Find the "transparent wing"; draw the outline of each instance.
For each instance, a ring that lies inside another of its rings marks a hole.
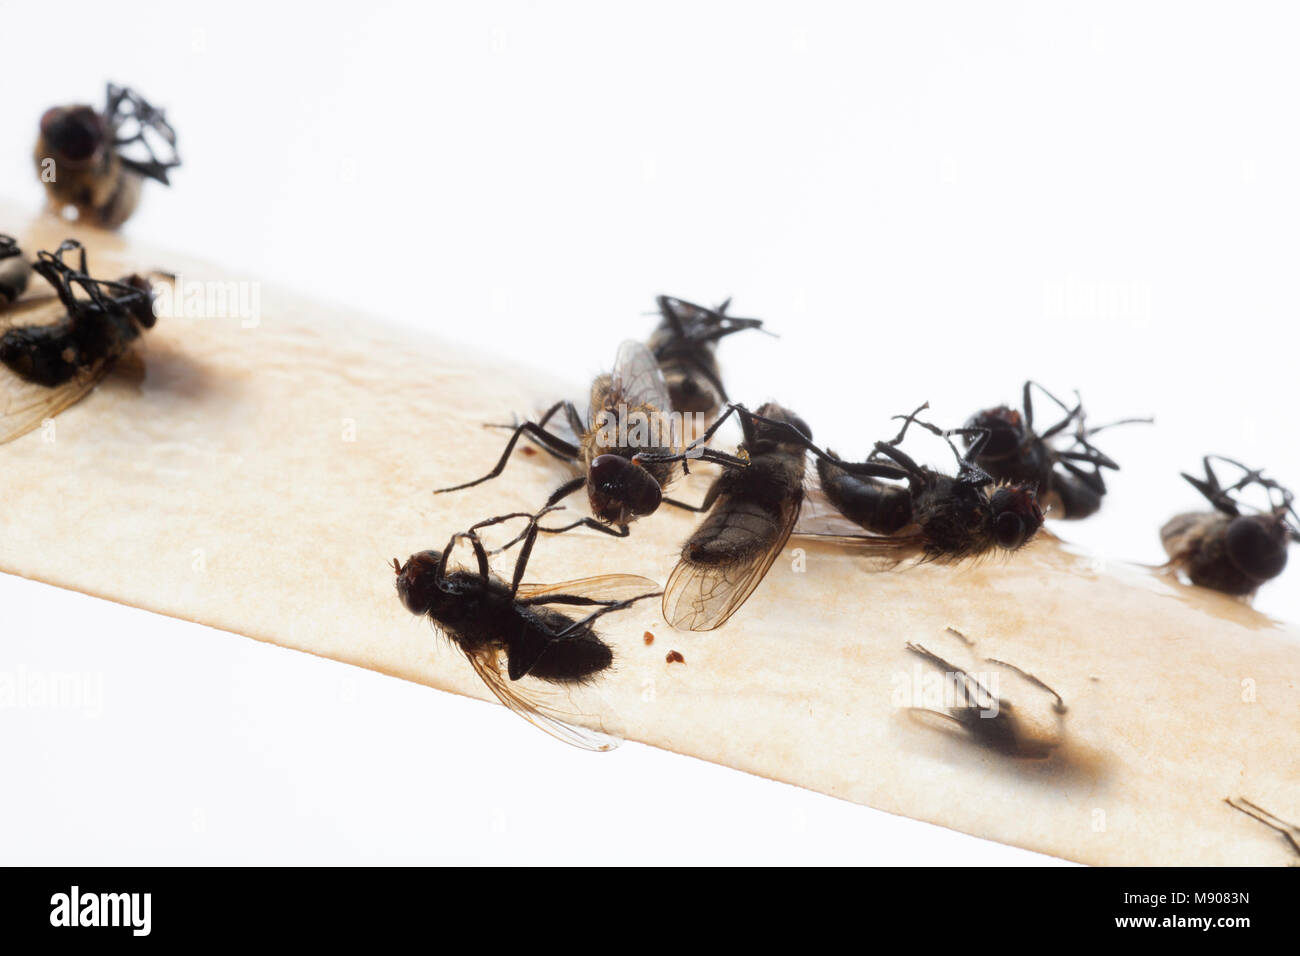
[[[842,545],[866,556],[873,564],[872,570],[888,570],[907,560],[922,555],[925,539],[914,527],[889,536],[874,534],[842,515],[825,494],[814,471],[805,478],[805,501],[793,534],[800,537],[811,538]]]
[[[796,499],[786,504],[778,533],[766,550],[757,552],[745,561],[727,566],[691,564],[683,560],[678,563],[665,588],[662,606],[664,617],[675,628],[696,631],[712,630],[722,625],[739,609],[761,582],[790,537],[800,510],[800,501]],[[725,497],[714,507],[726,508]]]
[[[640,405],[649,405],[661,411],[671,408],[668,390],[657,361],[644,343],[633,340],[625,340],[619,348],[611,378],[611,390],[616,402],[622,402],[630,408]]]
[[[8,368],[0,365],[0,444],[8,443],[40,426],[43,422],[79,401],[101,381],[112,364],[106,360],[94,364],[60,386],[50,387],[25,381]],[[63,315],[63,308],[57,298],[41,296],[21,301],[0,320],[0,334],[11,327],[49,324]]]
[[[587,598],[600,601],[619,601],[628,600],[659,590],[659,585],[650,579],[635,575],[611,574],[590,577],[549,585],[521,583],[516,596],[522,600],[552,595],[561,595]]]
[[[109,365],[108,361],[101,361],[63,385],[51,388],[23,381],[7,369],[0,369],[3,379],[0,390],[0,444],[8,443],[37,428],[45,421],[79,401],[94,388],[107,372]]]
[[[793,533],[797,535],[858,537],[867,533],[860,525],[843,516],[826,495],[815,469],[809,468],[804,480],[805,499]]]
[[[519,682],[510,682],[502,667],[502,653],[498,649],[465,655],[477,674],[503,705],[539,729],[566,743],[584,750],[603,752],[614,749],[621,743],[617,737],[576,725],[572,721],[586,716],[574,710],[563,710],[556,699],[564,696],[562,691],[548,692],[537,687],[538,682],[532,681],[526,688]]]
[[[869,534],[860,529],[857,535],[801,533],[801,536],[841,545],[869,559],[872,563],[870,570],[888,570],[907,560],[920,557],[924,554],[925,538],[919,533],[902,533],[886,536]]]

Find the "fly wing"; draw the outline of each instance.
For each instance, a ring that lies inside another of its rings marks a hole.
[[[925,541],[916,526],[909,526],[892,535],[879,535],[869,532],[840,513],[824,493],[815,470],[805,478],[805,502],[793,532],[796,536],[815,539],[844,546],[866,556],[871,562],[873,570],[889,570],[904,561],[919,556],[923,552]]]
[[[822,487],[816,470],[810,468],[804,478],[805,495],[804,504],[793,532],[797,535],[858,537],[866,533],[862,527],[844,516],[829,499]]]
[[[111,363],[105,360],[86,369],[64,384],[54,387],[47,387],[24,381],[7,369],[0,369],[3,378],[0,382],[0,444],[8,443],[31,431],[82,399],[106,374]]]
[[[704,565],[680,561],[670,577],[665,589],[662,607],[665,619],[675,628],[696,631],[713,630],[725,623],[743,604],[757,587],[785,546],[794,527],[800,510],[801,494],[785,504],[781,526],[766,550],[757,551],[746,560],[730,565]],[[719,500],[716,508],[726,508],[726,498]]]
[[[550,596],[568,596],[590,599],[594,601],[619,601],[630,600],[659,590],[659,585],[650,579],[636,575],[620,574],[611,574],[590,577],[549,585],[521,583],[516,596],[520,599],[533,599]]]
[[[923,556],[926,538],[918,532],[896,534],[887,536],[870,534],[860,530],[857,535],[835,534],[805,534],[801,532],[801,536],[840,545],[868,559],[870,571],[883,571],[893,569],[903,562]]]
[[[498,649],[475,653],[466,653],[467,658],[478,675],[503,705],[539,729],[562,741],[578,748],[602,753],[616,748],[620,742],[617,737],[576,725],[572,721],[583,716],[580,712],[562,710],[554,699],[560,692],[548,693],[536,687],[536,681],[525,687],[519,682],[511,682],[502,670],[501,663],[502,654]]]
[[[624,404],[629,408],[642,405],[649,405],[661,411],[666,411],[671,407],[668,389],[658,364],[653,355],[645,344],[634,340],[626,340],[620,345],[611,377],[610,390],[615,402]]]
[[[26,381],[6,367],[0,366],[0,444],[8,443],[24,435],[80,400],[107,374],[112,362],[101,359],[61,385],[50,387]],[[0,334],[13,327],[46,325],[59,320],[65,313],[62,304],[54,296],[33,296],[19,302],[0,319]]]

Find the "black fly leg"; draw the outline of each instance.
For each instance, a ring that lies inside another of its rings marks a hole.
[[[559,450],[525,432],[525,436],[533,444],[557,459],[572,464],[575,457],[570,453],[572,449],[571,443],[566,443],[569,447]],[[563,408],[569,424],[575,435],[581,435],[586,430],[572,402],[564,401]],[[501,429],[509,431],[518,428],[520,424],[517,415],[511,424],[497,424],[493,423],[485,424],[483,427]],[[543,428],[553,412],[550,410],[537,424]]]
[[[576,620],[555,634],[556,639],[562,638],[575,631],[588,626],[603,615],[629,607],[640,601],[663,596],[663,591],[656,591],[607,605],[581,619]]]
[[[681,452],[666,455],[642,453],[633,456],[633,462],[643,461],[661,463],[694,460],[711,461],[715,463],[742,467],[748,464],[745,460],[704,447],[720,427],[735,413],[742,415],[742,428],[745,424],[743,416],[751,414],[741,405],[729,404],[727,410]]]
[[[785,441],[802,446],[816,457],[830,462],[852,474],[875,477],[901,478],[905,476],[895,467],[869,460],[861,463],[846,462],[829,453],[812,442],[809,438],[788,422],[780,421],[752,412],[740,405],[731,405],[728,412],[735,410],[741,415],[745,442],[751,446],[754,441],[754,423],[761,423],[781,433]]]
[[[442,551],[440,559],[434,571],[434,585],[440,589],[447,574],[452,554],[457,544],[462,537],[469,537],[463,532],[458,532],[453,534]],[[479,568],[481,576],[486,580],[489,570],[485,554],[479,560]]]
[[[1117,471],[1119,466],[1098,449],[1082,438],[1076,441],[1084,451],[1069,450],[1056,452],[1055,456],[1058,464],[1065,466],[1072,462],[1078,462],[1092,465],[1096,473],[1098,484],[1098,488],[1104,492],[1104,486],[1101,482],[1100,468],[1109,468]],[[1071,472],[1077,475],[1082,474],[1075,468],[1069,468]]]
[[[465,531],[454,533],[443,551],[441,559],[435,573],[435,583],[439,585],[445,577],[453,550],[460,539],[466,539],[470,541],[475,554],[480,578],[485,581],[490,577],[490,567],[487,553],[477,533],[479,529],[522,517],[530,519],[530,525],[535,524],[540,516],[557,509],[547,507],[535,516],[528,512],[515,512],[497,516],[477,522]],[[526,564],[526,554],[521,557]]]
[[[896,448],[901,444],[910,426],[914,423],[919,423],[917,416],[923,411],[929,409],[929,404],[927,400],[908,415],[894,416],[895,421],[900,419],[904,422],[899,433],[892,439],[886,442],[877,442],[877,450],[879,453],[881,444]]]
[[[662,317],[671,330],[675,339],[686,342],[687,338],[685,327],[679,315],[672,305],[673,300],[669,296],[659,295],[656,300]]]
[[[1291,538],[1300,543],[1300,516],[1294,507],[1295,497],[1294,492],[1271,479],[1260,478],[1259,483],[1267,489],[1271,508],[1273,514],[1283,520]],[[1286,523],[1284,519],[1288,513],[1296,523]],[[1274,494],[1275,490],[1280,497],[1279,501],[1274,502]]]
[[[580,527],[588,528],[613,537],[622,538],[628,537],[630,533],[628,525],[622,524],[615,527],[603,523],[593,518],[583,517],[567,525],[554,528],[538,527],[539,532],[549,534],[561,534]],[[551,494],[539,515],[553,509],[554,505],[586,484],[586,476],[579,476],[562,485]],[[510,549],[529,533],[527,529],[491,553],[496,554]]]
[[[585,475],[580,475],[566,482],[553,491],[544,504],[539,516],[556,509],[557,503],[585,486],[587,479]],[[591,527],[617,537],[627,537],[627,526],[621,526],[621,532],[617,532],[591,518],[583,518],[563,528],[557,529],[538,529],[546,533],[560,533],[579,526]],[[494,550],[491,554],[497,554],[508,550],[521,541],[528,533],[527,527],[523,532]]]
[[[502,473],[520,436],[526,433],[543,445],[550,446],[559,457],[566,457],[571,461],[577,460],[580,453],[577,447],[561,438],[545,430],[544,425],[552,416],[564,406],[565,402],[556,402],[538,422],[524,422],[516,427],[495,467],[487,474],[477,479],[451,487],[435,490],[435,495],[460,490],[477,485],[497,477]]]
[[[1240,515],[1240,509],[1231,496],[1233,492],[1243,489],[1248,485],[1262,480],[1262,470],[1253,470],[1241,463],[1223,456],[1209,455],[1203,457],[1202,462],[1206,476],[1203,480],[1183,472],[1182,476],[1200,492],[1217,510],[1235,517]],[[1220,482],[1211,464],[1212,460],[1219,460],[1242,470],[1245,475],[1235,484],[1225,488]]]
[[[1033,412],[1031,392],[1031,388],[1037,388],[1047,397],[1057,404],[1066,413],[1066,417],[1049,429],[1041,433],[1038,437],[1044,440],[1051,437],[1067,427],[1069,423],[1077,418],[1081,419],[1083,409],[1081,399],[1076,391],[1076,405],[1072,409],[1062,401],[1040,384],[1028,379],[1024,384],[1022,402],[1025,418],[1025,427],[1028,432],[1033,433]]]
[[[570,427],[575,435],[582,435],[586,428],[576,408],[571,401],[564,402],[564,411]]]
[[[1083,469],[1072,461],[1061,460],[1056,463],[1084,484],[1085,487],[1099,495],[1105,495],[1107,491],[1100,469],[1094,464],[1094,470],[1090,472]]]
[[[534,522],[549,512],[562,509],[549,500],[536,515],[530,512],[514,512],[483,520],[471,526],[466,532],[466,536],[473,536],[474,540],[479,540],[476,533],[480,529],[503,523],[518,518],[529,518]],[[531,522],[521,533],[504,545],[487,553],[494,555],[505,552],[524,539],[531,526]]]
[[[530,522],[523,538],[523,545],[514,565],[510,594],[513,599],[516,595],[536,540],[539,529],[538,523],[543,516],[556,509],[554,506],[547,505],[534,515],[529,515]]]
[[[884,471],[865,471],[862,465],[837,461],[836,464],[853,474],[871,477],[905,477],[914,482],[924,481],[924,470],[912,457],[890,443],[878,441],[872,454],[873,459],[882,456],[890,459],[897,464],[892,466],[887,463],[869,460],[866,464],[873,464]],[[903,471],[901,476],[896,472]]]
[[[716,480],[710,486],[701,504],[697,506],[666,497],[662,499],[662,503],[671,505],[680,509],[697,513],[703,513],[709,511],[720,495],[721,487]]]
[[[986,471],[976,464],[976,459],[982,452],[992,433],[990,429],[981,427],[966,427],[936,432],[948,443],[959,463],[959,470],[956,480],[965,485],[983,486],[995,483],[995,479]],[[971,442],[964,456],[951,439],[952,434],[970,438]],[[934,426],[920,422],[925,427],[935,430]]]
[[[70,315],[75,318],[84,314],[87,308],[92,304],[105,314],[120,314],[126,308],[146,297],[147,293],[136,287],[110,280],[95,279],[88,273],[86,249],[78,240],[63,240],[54,254],[40,250],[32,268],[51,284]],[[79,265],[75,268],[64,262],[64,254],[71,251],[79,251]],[[90,301],[77,298],[73,286],[83,289]],[[112,295],[105,295],[107,289]]]
[[[123,164],[129,168],[165,184],[169,184],[168,171],[180,165],[181,161],[176,148],[176,133],[165,117],[165,111],[155,107],[133,90],[110,83],[107,88],[105,117],[109,125],[117,131],[129,121],[135,122],[134,136],[115,136],[114,147],[118,150],[139,142],[150,158],[146,161],[121,156]],[[150,131],[167,146],[169,153],[166,158],[160,159],[150,139],[146,137],[146,131]]]
[[[946,441],[956,457],[963,470],[971,473],[972,477],[983,477],[984,483],[991,482],[992,478],[974,464],[992,434],[990,429],[983,427],[966,427],[941,431],[928,423],[920,422],[919,424],[932,430]],[[967,451],[964,456],[950,438],[954,435],[963,436],[971,441]]]
[[[1086,439],[1104,430],[1123,425],[1130,424],[1153,424],[1155,420],[1151,415],[1144,417],[1134,417],[1115,420],[1102,425],[1089,427],[1082,427],[1078,433],[1081,438]]]
[[[588,528],[613,537],[622,538],[628,537],[630,533],[629,525],[624,524],[616,526],[611,526],[600,522],[594,518],[584,517],[564,526],[553,528],[539,527],[538,529],[541,533],[552,534],[561,534],[580,527]]]

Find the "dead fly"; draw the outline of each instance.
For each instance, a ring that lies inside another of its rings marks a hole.
[[[3,309],[17,300],[27,288],[31,272],[31,265],[22,254],[16,240],[7,235],[0,234],[0,309]]]
[[[852,463],[812,448],[818,459],[818,499],[824,498],[835,514],[829,513],[820,500],[797,530],[801,534],[846,537],[892,563],[916,556],[928,561],[955,562],[988,553],[995,548],[1014,552],[1029,542],[1044,522],[1032,483],[997,484],[976,462],[990,434],[987,428],[966,428],[944,431],[916,417],[929,403],[906,416],[900,433],[889,442],[878,442],[867,461]],[[913,422],[945,439],[959,463],[956,476],[920,465],[898,447]],[[973,438],[964,457],[950,439],[954,434]],[[871,532],[869,536],[858,535],[859,528]]]
[[[1031,712],[1033,708],[1021,709],[991,690],[975,676],[920,645],[908,642],[907,649],[939,669],[954,682],[958,693],[953,705],[944,712],[918,707],[908,708],[911,715],[922,722],[942,730],[959,732],[981,745],[1007,756],[1029,759],[1044,759],[1061,745],[1063,734],[1062,718],[1067,709],[1060,695],[1035,676],[1004,662],[986,658],[986,662],[1011,671],[1028,687],[1051,695],[1054,700],[1050,707],[1053,717]]]
[[[581,470],[581,474],[559,486],[549,497],[545,506],[553,505],[585,486],[595,521],[586,517],[558,531],[584,525],[618,537],[627,536],[629,523],[656,511],[664,499],[663,491],[681,471],[679,456],[662,462],[635,463],[633,459],[641,451],[672,457],[680,441],[674,421],[665,413],[669,406],[667,388],[655,359],[645,345],[629,340],[620,347],[612,373],[599,376],[592,384],[589,413],[585,424],[571,401],[556,402],[535,422],[527,421],[515,427],[496,466],[484,477],[434,492],[439,494],[475,486],[501,475],[519,438],[524,435],[553,456]],[[547,424],[562,412],[573,435],[572,440]],[[703,448],[696,456],[703,461],[725,461],[731,458]]]
[[[1294,507],[1294,494],[1270,478],[1231,459],[1214,455],[1203,458],[1205,478],[1182,474],[1214,507],[1214,512],[1183,513],[1169,520],[1161,529],[1162,542],[1169,557],[1168,567],[1182,570],[1194,584],[1237,596],[1251,596],[1261,584],[1279,575],[1287,564],[1287,551],[1290,541],[1300,541],[1300,523]],[[1268,510],[1244,514],[1234,495],[1254,484],[1266,491],[1270,505]],[[1231,486],[1222,486],[1210,462],[1219,461],[1241,470],[1243,476]]]
[[[711,309],[669,296],[658,296],[657,301],[662,320],[650,337],[648,347],[659,364],[667,386],[672,410],[683,414],[701,414],[711,419],[728,400],[720,375],[715,353],[717,342],[726,336],[749,329],[761,329],[763,320],[728,316],[726,312],[730,303],[729,299],[716,309]]]
[[[55,289],[63,313],[43,324],[18,324],[28,312],[6,314],[0,342],[0,360],[15,376],[6,379],[0,420],[0,443],[11,441],[80,399],[91,390],[143,332],[155,324],[152,288],[147,280],[135,274],[113,281],[93,278],[87,270],[85,249],[76,240],[65,240],[53,254],[41,250],[33,269]],[[64,261],[66,252],[79,252],[77,267]]]
[[[728,417],[737,414],[744,434],[735,459],[715,479],[697,510],[710,512],[683,547],[681,557],[666,586],[663,601],[663,616],[673,627],[698,631],[712,630],[724,624],[757,587],[783,549],[795,525],[804,496],[805,452],[811,445],[811,430],[800,417],[775,403],[763,404],[756,415],[735,404],[697,441],[705,442]]]
[[[68,205],[76,208],[79,219],[107,228],[116,228],[134,213],[145,177],[169,185],[168,172],[181,164],[176,149],[176,134],[163,113],[133,91],[110,83],[107,87],[106,104],[102,112],[86,104],[49,108],[41,118],[39,135],[34,153],[38,174],[45,185],[50,205],[60,214]]]
[[[967,427],[988,430],[988,438],[974,462],[997,481],[1029,484],[1035,487],[1040,501],[1054,517],[1069,519],[1086,518],[1100,509],[1106,490],[1101,468],[1118,470],[1119,465],[1092,445],[1091,438],[1099,431],[1120,424],[1148,422],[1152,419],[1128,419],[1090,428],[1085,426],[1083,406],[1077,395],[1073,409],[1034,381],[1025,381],[1023,389],[1022,412],[1005,406],[987,409],[971,417]],[[1034,414],[1031,392],[1035,387],[1064,411],[1064,417],[1041,433],[1034,431]],[[1056,447],[1052,440],[1072,426],[1073,445],[1063,448]]]
[[[1300,827],[1290,823],[1265,810],[1251,801],[1243,797],[1238,797],[1235,801],[1231,798],[1225,798],[1225,802],[1231,807],[1247,815],[1284,836],[1296,853],[1300,855]]]
[[[610,750],[618,743],[608,736],[573,725],[569,720],[581,715],[561,710],[547,700],[546,684],[561,690],[589,683],[611,667],[614,653],[595,631],[594,624],[602,616],[661,594],[654,581],[631,575],[604,575],[551,585],[521,584],[538,532],[538,521],[548,508],[534,516],[519,512],[488,519],[452,536],[442,551],[425,551],[410,556],[404,566],[394,559],[398,596],[411,613],[428,617],[464,654],[480,678],[504,705],[554,737],[587,750]],[[487,554],[477,532],[482,528],[520,517],[530,518],[510,583],[491,573]],[[450,560],[458,541],[469,540],[477,561],[477,570],[450,569]],[[581,618],[570,617],[554,606],[596,608]],[[527,678],[541,686],[518,683]]]

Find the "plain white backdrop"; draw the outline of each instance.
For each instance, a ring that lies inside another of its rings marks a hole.
[[[807,417],[818,439],[852,455],[893,431],[887,418],[929,399],[937,422],[956,425],[979,407],[1018,400],[1025,377],[1085,398],[1094,421],[1153,413],[1159,424],[1115,430],[1102,447],[1123,464],[1100,516],[1054,530],[1114,560],[1161,562],[1158,525],[1199,498],[1178,476],[1210,451],[1233,455],[1300,485],[1295,437],[1300,193],[1295,10],[1284,4],[409,4],[296,8],[259,4],[65,4],[53,33],[47,7],[9,5],[1,106],[0,196],[37,210],[42,200],[29,157],[37,120],[47,105],[100,100],[106,79],[131,85],[169,111],[185,162],[171,191],[150,187],[127,235],[212,260],[229,269],[552,368],[578,384],[609,363],[619,339],[646,334],[657,292],[711,302],[733,295],[736,314],[763,316],[782,339],[739,336],[721,350],[732,395],[753,404],[775,397]],[[1031,862],[1045,859],[631,744],[603,759],[566,751],[497,709],[177,622],[6,577],[2,667],[103,675],[102,712],[0,711],[0,741],[12,783],[0,801],[0,860],[25,862],[386,861]],[[1262,591],[1256,605],[1277,617],[1300,618],[1295,568]],[[921,456],[946,461],[937,443]]]

